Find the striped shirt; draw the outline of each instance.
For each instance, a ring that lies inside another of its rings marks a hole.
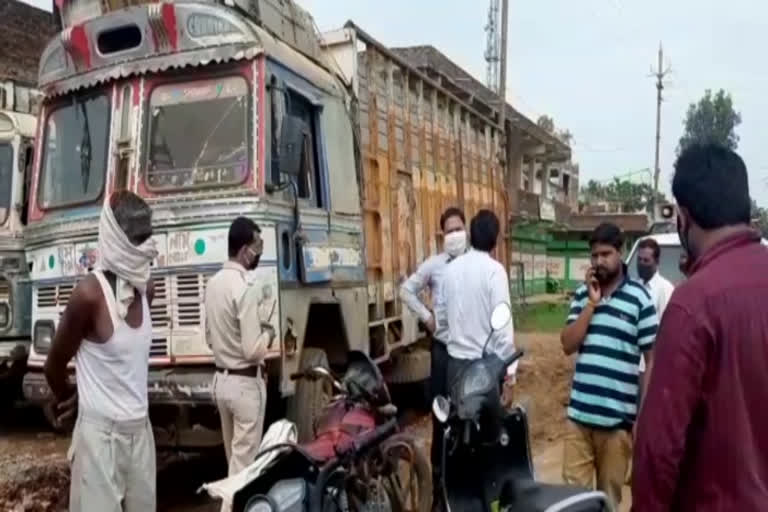
[[[620,286],[609,296],[602,299],[595,310],[577,357],[568,410],[568,418],[578,423],[597,428],[629,428],[635,421],[637,413],[638,381],[638,366],[642,353],[652,348],[658,326],[656,311],[649,293],[642,284],[626,277]],[[567,320],[568,324],[574,322],[588,302],[588,291],[585,284],[576,291]]]

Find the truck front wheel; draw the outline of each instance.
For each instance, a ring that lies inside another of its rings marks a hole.
[[[331,400],[333,389],[327,380],[319,379],[311,381],[307,379],[302,379],[297,382],[295,394],[288,399],[287,410],[287,417],[296,424],[299,443],[313,440],[315,435],[314,428],[315,420],[323,409]],[[325,350],[316,348],[305,348],[302,352],[300,370],[320,366],[330,368]]]

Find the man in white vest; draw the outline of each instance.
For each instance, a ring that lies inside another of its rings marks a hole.
[[[57,423],[63,424],[77,414],[69,456],[71,467],[70,512],[111,511],[138,512],[154,511],[156,507],[156,467],[154,438],[148,415],[147,379],[152,330],[150,311],[153,289],[150,279],[150,264],[157,254],[152,236],[151,210],[144,200],[129,191],[120,191],[113,194],[103,208],[99,225],[98,246],[99,256],[96,269],[77,285],[60,320],[45,366],[45,375],[56,400]],[[69,385],[67,364],[75,357],[76,387]]]

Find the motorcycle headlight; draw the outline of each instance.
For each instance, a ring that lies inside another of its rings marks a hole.
[[[302,506],[294,507],[303,503],[306,493],[306,486],[304,480],[300,479],[291,479],[277,482],[270,490],[268,494],[271,499],[278,505],[280,511],[302,510]]]
[[[278,512],[278,510],[272,506],[269,500],[266,496],[255,496],[248,501],[245,507],[245,512]]]
[[[42,320],[35,323],[33,334],[33,341],[35,352],[40,355],[47,354],[51,346],[54,335],[55,329],[53,321],[49,320]]]
[[[5,303],[0,303],[0,328],[6,328],[10,323],[10,308],[9,304]]]
[[[477,394],[482,394],[490,390],[492,383],[492,379],[489,371],[485,364],[478,362],[471,365],[466,371],[461,382],[461,393],[464,397]]]

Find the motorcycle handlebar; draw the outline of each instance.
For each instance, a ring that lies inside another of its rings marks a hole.
[[[504,362],[504,367],[505,369],[523,356],[525,351],[522,349],[518,349],[506,360]]]
[[[397,420],[393,418],[378,427],[367,436],[363,438],[360,442],[355,444],[351,449],[357,452],[362,452],[367,450],[367,449],[380,443],[395,432],[397,428]]]

